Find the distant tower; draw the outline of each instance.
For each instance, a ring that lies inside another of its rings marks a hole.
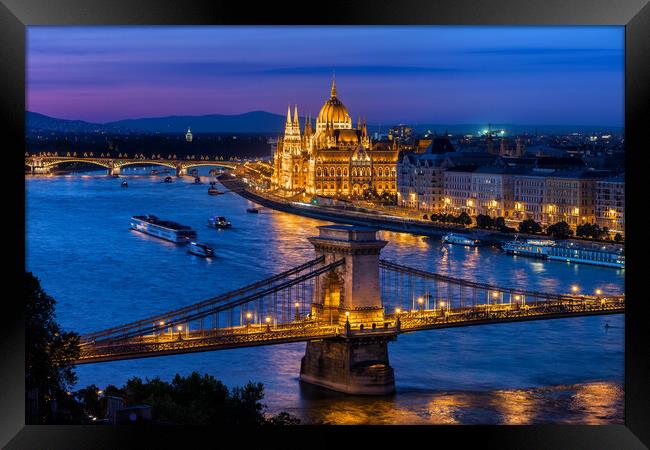
[[[187,142],[192,142],[193,136],[191,132],[190,128],[189,126],[187,132],[185,136]]]
[[[523,156],[524,152],[524,143],[520,136],[518,137],[516,141],[516,156]]]

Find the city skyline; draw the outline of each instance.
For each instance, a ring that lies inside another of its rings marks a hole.
[[[282,114],[288,105],[298,104],[301,113],[316,115],[328,92],[332,74],[336,73],[339,96],[353,112],[366,116],[369,124],[394,122],[551,124],[623,126],[624,38],[623,27],[436,27],[32,27],[28,28],[27,83],[27,109],[54,117],[102,122],[131,118],[176,115],[237,114],[258,110]]]

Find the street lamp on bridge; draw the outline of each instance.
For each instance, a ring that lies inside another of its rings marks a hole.
[[[249,324],[250,326],[250,321],[252,317],[252,314],[249,312],[247,312],[246,315],[246,334],[248,334]]]
[[[300,304],[299,302],[295,302],[296,313],[295,314],[295,321],[300,320],[300,312],[299,307],[300,309]]]
[[[270,325],[271,319],[272,318],[267,316],[265,319],[266,325],[267,323],[266,330],[268,332],[272,331],[271,330]]]

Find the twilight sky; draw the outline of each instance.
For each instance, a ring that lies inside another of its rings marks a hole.
[[[336,74],[338,97],[345,103],[355,123],[358,115],[366,115],[368,123],[383,124],[402,122],[451,124],[472,123],[500,123],[546,125],[624,125],[624,27],[496,27],[442,26],[394,27],[381,26],[289,27],[145,26],[147,27],[28,27],[27,110],[56,117],[101,122],[130,118],[173,115],[234,114],[258,110],[286,114],[287,104],[298,103],[301,116],[309,111],[315,116],[328,96],[333,70]]]

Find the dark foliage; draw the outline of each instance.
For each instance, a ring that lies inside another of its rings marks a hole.
[[[563,221],[561,221],[554,224],[548,226],[546,230],[547,235],[560,239],[566,239],[573,235],[573,231],[567,223]]]
[[[518,228],[519,232],[523,233],[534,234],[539,233],[543,230],[541,224],[532,219],[527,219],[520,222]]]
[[[70,409],[75,404],[68,391],[76,381],[73,363],[79,355],[79,337],[77,333],[62,330],[56,321],[55,312],[55,300],[44,292],[38,279],[30,272],[25,272],[25,325],[26,329],[25,376],[25,384],[27,401],[26,416],[27,423],[56,423],[65,422],[59,413]]]

